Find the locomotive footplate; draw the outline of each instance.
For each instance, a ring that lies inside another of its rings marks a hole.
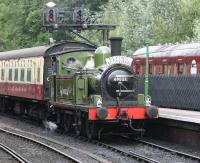
[[[125,107],[121,108],[115,107],[102,108],[103,111],[104,109],[107,113],[107,115],[104,119],[104,120],[109,121],[125,120],[134,119],[147,119],[151,117],[148,117],[148,114],[150,107],[143,106],[139,106],[137,107]],[[89,108],[89,120],[93,121],[102,119],[98,117],[98,110],[102,110],[99,108]],[[152,117],[152,118],[156,118],[157,117],[157,113],[156,111]]]

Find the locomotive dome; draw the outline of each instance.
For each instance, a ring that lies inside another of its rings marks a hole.
[[[95,54],[103,54],[101,55],[106,54],[110,54],[111,52],[110,48],[106,46],[100,46],[102,47],[98,47],[95,52]]]
[[[102,47],[97,48],[95,52],[95,67],[98,67],[103,65],[104,63],[105,65],[105,59],[111,56],[111,52],[110,48],[105,46],[100,46]]]
[[[189,44],[185,44],[169,45],[163,45],[153,46],[149,46],[149,57],[168,57],[185,56],[199,56],[200,54],[200,43],[193,43]],[[137,57],[137,56],[146,58],[146,48],[141,48],[134,52],[133,57]]]

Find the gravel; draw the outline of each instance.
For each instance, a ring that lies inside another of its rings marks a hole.
[[[131,163],[138,162],[134,160],[121,155],[115,152],[113,152],[103,147],[98,146],[94,144],[88,142],[84,142],[75,138],[68,136],[64,134],[59,133],[50,131],[49,129],[45,129],[44,127],[39,126],[16,119],[0,116],[0,127],[4,127],[9,128],[7,127],[12,127],[19,131],[24,131],[33,133],[50,138],[58,141],[62,143],[67,144],[71,146],[82,150],[87,152],[91,152],[93,154],[103,158],[111,162],[116,163]],[[86,160],[80,160],[84,162],[89,162],[91,163],[91,159],[90,161]],[[77,153],[74,153],[74,155],[77,155]],[[79,155],[78,157],[75,157],[78,159]]]
[[[25,122],[20,121],[22,120],[13,119],[6,117],[0,116],[0,127],[13,127],[18,130],[20,131],[24,131],[33,133],[54,139],[64,144],[68,144],[70,146],[75,147],[86,152],[90,152],[111,162],[118,163],[129,163],[129,162],[133,163],[135,161],[131,159],[123,156],[119,154],[111,151],[102,147],[92,144],[88,142],[84,142],[75,138],[62,134],[55,132],[50,131],[50,130],[43,127],[32,124]],[[123,150],[128,152],[131,151],[136,152],[136,153],[148,156],[163,163],[180,162],[186,163],[189,162],[191,163],[192,161],[187,159],[176,156],[167,152],[161,151],[157,149],[152,149],[152,147],[150,147],[140,144],[128,141],[114,137],[107,140],[109,141],[105,140],[106,144],[108,142],[112,145],[118,147]],[[200,151],[185,147],[175,144],[167,142],[165,142],[157,140],[151,140],[152,143],[163,145],[170,148],[190,154],[198,156],[200,156]],[[86,159],[82,162],[92,162]],[[78,153],[73,151],[73,152],[76,157]]]
[[[11,155],[6,152],[2,150],[0,150],[0,163],[16,163],[14,162],[18,163],[19,162],[15,160]]]
[[[32,142],[26,141],[23,139],[4,133],[0,132],[0,143],[3,143],[7,145],[7,146],[15,151],[21,155],[28,160],[34,163],[34,162],[37,163],[38,161],[41,162],[45,163],[46,162],[55,162],[59,163],[70,162],[69,160],[67,161],[64,157],[57,154],[58,153],[53,152],[50,150],[40,146],[37,144]]]
[[[105,143],[108,143],[114,146],[116,146],[120,148],[120,149],[124,149],[124,151],[132,151],[138,154],[140,154],[151,158],[157,161],[164,163],[186,163],[195,163],[198,161],[193,161],[189,159],[179,156],[175,155],[175,154],[160,150],[140,143],[134,142],[130,140],[125,140],[121,138],[118,138],[113,141],[113,139],[109,139],[105,140]],[[189,149],[186,147],[181,146],[166,142],[162,142],[158,140],[147,140],[149,141],[156,144],[162,145],[166,147],[170,148],[187,153],[199,157],[200,153],[199,151],[194,151],[196,150]]]

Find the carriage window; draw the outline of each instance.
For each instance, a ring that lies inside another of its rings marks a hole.
[[[169,75],[172,74],[172,66],[170,65],[168,65],[168,70],[167,74]]]
[[[31,68],[27,68],[27,81],[30,82],[31,80]]]
[[[178,74],[177,73],[177,67],[175,63],[174,65],[174,75]]]
[[[143,69],[143,65],[140,65],[139,72],[140,76],[142,73]]]
[[[38,66],[37,71],[37,82],[40,82],[40,68]]]
[[[178,74],[183,74],[184,72],[184,64],[183,63],[179,63],[178,66]]]
[[[164,72],[163,70],[164,74],[168,74],[168,65],[166,64],[164,64]]]
[[[149,74],[153,74],[153,73],[154,69],[153,71],[154,67],[152,64],[149,64]]]
[[[21,75],[20,80],[23,81],[24,81],[24,68],[22,68],[21,71]]]
[[[4,80],[4,69],[1,69],[1,80]]]
[[[162,65],[158,65],[158,74],[162,74]]]
[[[14,74],[14,81],[18,81],[18,69],[16,67]]]
[[[9,81],[12,81],[12,69],[9,69]]]
[[[138,64],[136,64],[135,68],[136,74],[140,74],[140,65]]]

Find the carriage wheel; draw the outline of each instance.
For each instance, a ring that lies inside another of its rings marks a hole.
[[[97,125],[96,127],[97,124],[93,122],[90,122],[87,118],[86,123],[86,132],[88,139],[91,139],[89,140],[93,139],[97,139],[98,132],[97,129]]]
[[[72,117],[70,115],[66,115],[66,113],[64,116],[63,125],[65,132],[70,132],[72,128]]]
[[[16,102],[14,107],[13,108],[14,112],[16,115],[20,115],[24,114],[25,110],[23,106],[18,102]]]
[[[0,99],[0,104],[1,108],[0,106],[0,112],[2,112],[2,113],[6,111],[6,107],[4,99],[2,99],[4,98]]]

